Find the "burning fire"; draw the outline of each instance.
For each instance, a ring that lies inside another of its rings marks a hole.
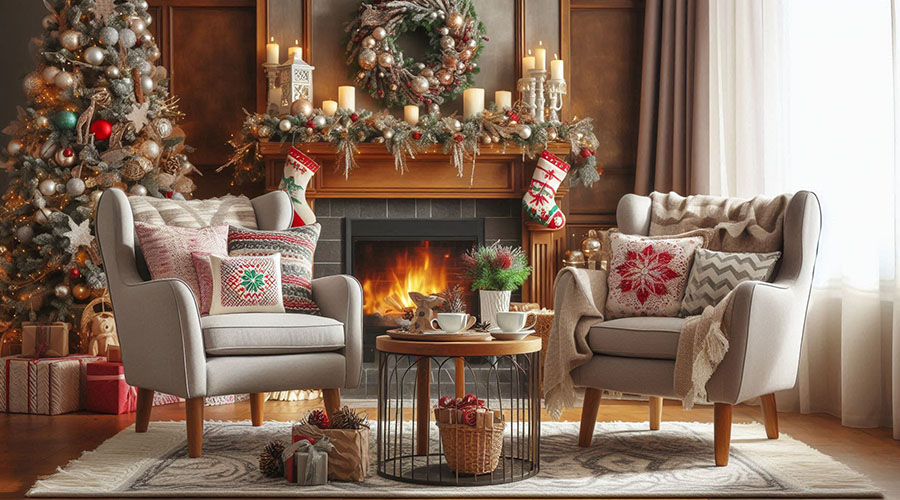
[[[369,266],[370,271],[361,278],[364,295],[364,313],[375,314],[399,313],[405,309],[415,307],[408,294],[411,290],[426,294],[435,294],[448,288],[448,275],[452,265],[450,252],[437,253],[426,240],[423,245],[405,249],[394,254],[395,262],[379,269],[378,266]]]

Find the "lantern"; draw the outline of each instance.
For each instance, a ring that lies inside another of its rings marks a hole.
[[[280,114],[285,114],[289,112],[291,104],[299,99],[303,99],[313,102],[313,71],[315,68],[307,63],[303,60],[299,51],[296,51],[292,59],[289,59],[278,67],[278,85],[281,89],[282,93],[281,99]]]

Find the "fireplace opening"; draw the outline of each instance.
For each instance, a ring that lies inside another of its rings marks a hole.
[[[407,293],[414,291],[426,294],[436,294],[459,282],[462,269],[461,256],[472,247],[484,242],[484,219],[460,219],[450,220],[428,219],[347,219],[345,226],[346,272],[355,276],[362,283],[364,304],[364,361],[375,361],[374,349],[375,337],[409,319],[408,310],[414,306]],[[473,300],[474,294],[466,290],[467,313],[476,314],[477,301]]]

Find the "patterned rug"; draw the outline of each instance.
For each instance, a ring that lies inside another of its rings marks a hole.
[[[47,497],[212,497],[359,497],[382,498],[423,497],[747,497],[882,497],[868,479],[835,460],[783,434],[779,440],[766,440],[764,428],[758,424],[734,424],[730,466],[718,469],[713,463],[713,429],[711,424],[664,422],[661,431],[649,431],[646,423],[597,423],[592,447],[585,449],[577,447],[578,424],[571,422],[542,424],[540,473],[531,479],[507,485],[471,487],[436,487],[413,485],[387,480],[374,474],[374,432],[371,473],[365,483],[331,483],[325,486],[299,487],[280,479],[264,478],[257,469],[257,457],[264,443],[272,439],[290,440],[290,423],[270,422],[256,429],[247,422],[206,422],[203,458],[187,459],[184,422],[152,422],[147,433],[137,434],[130,427],[33,486],[28,495]]]

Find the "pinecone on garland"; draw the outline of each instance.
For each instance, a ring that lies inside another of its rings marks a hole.
[[[331,423],[329,418],[325,411],[320,409],[317,409],[310,412],[307,418],[307,423],[315,426],[322,429],[326,429],[331,427]]]
[[[282,477],[284,474],[284,465],[282,457],[285,447],[284,443],[278,440],[267,443],[263,451],[259,456],[259,469],[262,474],[267,477]]]
[[[353,410],[346,406],[337,411],[331,424],[331,428],[338,429],[345,429],[356,430],[369,427],[368,415],[364,412]]]

